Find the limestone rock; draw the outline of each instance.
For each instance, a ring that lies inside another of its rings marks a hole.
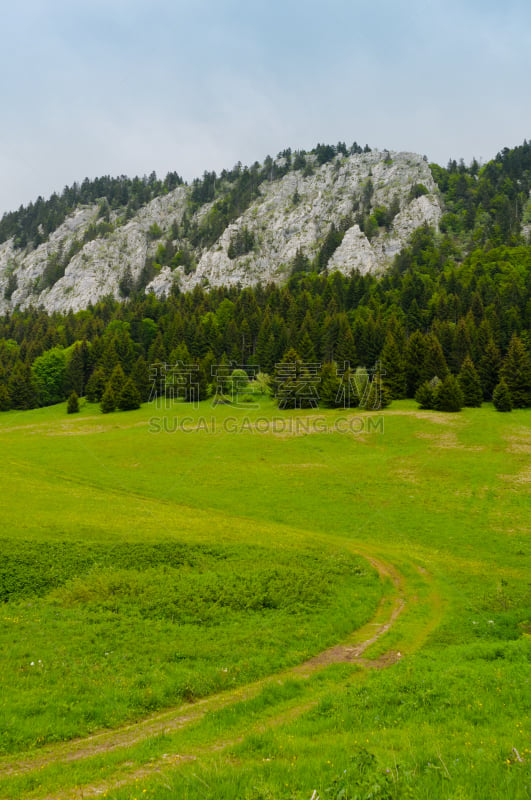
[[[328,268],[348,274],[356,268],[363,273],[383,271],[409,239],[414,230],[425,223],[437,227],[441,214],[439,195],[428,165],[422,157],[409,153],[374,152],[338,157],[323,166],[314,165],[313,174],[304,176],[301,171],[290,171],[281,179],[260,184],[260,195],[239,218],[227,226],[213,246],[206,249],[195,248],[185,239],[174,242],[176,247],[186,247],[193,253],[196,269],[162,267],[145,289],[161,296],[167,295],[176,283],[185,291],[195,286],[238,285],[285,281],[290,275],[292,261],[299,249],[311,259],[315,258],[332,224],[344,232],[343,240],[329,261]],[[112,232],[92,238],[93,226],[98,224],[98,205],[80,207],[51,234],[48,241],[32,250],[16,250],[11,240],[0,245],[0,314],[16,307],[42,306],[49,312],[82,309],[108,295],[118,299],[122,297],[121,284],[127,275],[133,283],[141,283],[147,259],[155,255],[159,242],[153,235],[154,223],[162,233],[161,242],[169,241],[173,223],[181,224],[185,213],[190,214],[190,186],[181,186],[172,192],[151,201],[127,221],[119,218],[119,211],[111,214]],[[389,208],[393,203],[397,213],[388,228],[379,228],[369,240],[360,228],[358,215],[362,210],[366,215],[378,208]],[[253,251],[235,258],[228,257],[231,239],[245,226],[254,238]],[[190,222],[201,221],[212,204],[198,208]],[[422,184],[428,192],[412,200],[412,186]]]

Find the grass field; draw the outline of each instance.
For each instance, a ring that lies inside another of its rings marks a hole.
[[[266,399],[256,410],[178,406],[164,412],[146,404],[138,411],[105,415],[87,403],[79,415],[67,416],[64,406],[1,415],[0,574],[0,797],[214,798],[256,800],[379,798],[531,798],[531,561],[530,556],[531,412],[496,413],[489,405],[454,415],[418,411],[413,401],[396,402],[381,415],[337,412],[280,412]],[[344,640],[348,649],[322,652]]]

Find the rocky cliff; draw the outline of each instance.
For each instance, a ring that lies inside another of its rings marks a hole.
[[[211,211],[212,203],[195,208],[190,203],[192,187],[182,186],[151,201],[127,220],[116,210],[111,212],[106,225],[100,225],[101,205],[79,207],[40,246],[17,249],[12,239],[0,245],[0,313],[16,307],[42,306],[49,311],[80,310],[105,296],[124,297],[132,287],[142,286],[160,296],[168,293],[176,283],[184,290],[200,285],[238,284],[243,286],[272,281],[282,282],[290,276],[297,253],[315,262],[331,229],[338,232],[335,248],[327,261],[327,270],[376,272],[384,270],[418,227],[425,223],[437,227],[442,212],[439,194],[426,161],[414,153],[371,152],[345,156],[340,154],[320,167],[315,161],[304,170],[291,170],[279,179],[262,181],[256,198],[239,217],[226,226],[214,243],[207,246],[195,245],[182,231],[200,227]],[[171,244],[174,251],[185,250],[191,256],[186,265],[159,266],[156,255],[162,243]],[[244,230],[248,243],[241,255],[233,245]]]

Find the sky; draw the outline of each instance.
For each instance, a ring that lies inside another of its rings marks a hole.
[[[246,165],[287,148],[310,149],[318,143],[367,143],[373,148],[416,152],[444,166],[450,158],[487,161],[503,148],[516,146],[531,138],[531,4],[526,0],[373,0],[245,0],[22,0],[3,4],[0,26],[0,215],[87,177],[179,173],[187,182],[207,171],[229,169],[239,161]]]

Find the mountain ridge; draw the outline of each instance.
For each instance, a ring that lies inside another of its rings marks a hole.
[[[321,258],[321,266],[341,271],[382,272],[408,241],[413,231],[425,223],[437,227],[442,213],[441,197],[426,160],[417,154],[370,151],[346,153],[336,152],[305,154],[297,169],[290,150],[251,169],[237,165],[232,183],[222,176],[228,187],[208,201],[210,174],[185,186],[174,172],[174,188],[149,200],[136,211],[110,208],[106,200],[77,206],[41,243],[18,246],[15,235],[0,244],[0,314],[17,308],[42,307],[51,312],[77,311],[109,295],[121,300],[137,289],[152,291],[159,297],[168,295],[176,285],[180,290],[225,284],[245,286],[268,281],[286,282],[298,253],[310,262]],[[238,212],[224,216],[218,210],[231,202],[234,186],[245,185],[247,176],[257,184],[249,191],[244,189]],[[336,241],[329,244],[327,237],[336,230]],[[326,260],[321,251],[325,244],[330,251]],[[238,244],[238,236],[247,238],[247,244]]]
[[[525,141],[520,147],[505,148],[484,165],[451,161],[445,169],[412,152],[373,151],[367,146],[319,145],[310,152],[285,150],[247,168],[238,163],[231,171],[209,172],[187,185],[175,171],[159,181],[155,173],[143,178],[105,177],[64,188],[63,193],[4,215],[0,221],[0,314],[19,309],[42,308],[50,313],[82,310],[107,297],[120,301],[144,291],[162,297],[199,286],[206,289],[224,285],[242,288],[260,283],[286,283],[293,273],[331,271],[381,274],[396,260],[403,259],[420,227],[430,227],[437,235],[443,258],[459,264],[472,250],[524,244],[531,240],[531,144]]]

